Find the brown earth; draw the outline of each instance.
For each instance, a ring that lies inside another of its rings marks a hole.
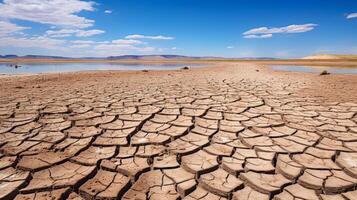
[[[295,199],[357,199],[357,75],[334,75],[320,76],[316,74],[273,71],[259,64],[235,63],[216,63],[214,67],[185,70],[166,71],[130,72],[105,71],[25,76],[3,76],[0,80],[0,199],[184,199],[188,200],[195,199],[274,199],[278,200]]]

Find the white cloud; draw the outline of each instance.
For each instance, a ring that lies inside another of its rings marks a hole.
[[[67,37],[72,36],[83,37],[87,37],[96,35],[100,34],[105,33],[105,31],[96,29],[90,30],[72,29],[62,29],[58,30],[50,30],[46,31],[46,34],[51,37]]]
[[[310,24],[295,25],[291,25],[283,27],[272,27],[274,28],[263,27],[255,28],[247,31],[243,33],[244,36],[242,37],[247,38],[270,38],[274,35],[272,34],[285,33],[301,33],[310,31],[314,29],[317,25],[318,24],[314,24],[310,23]]]
[[[302,25],[291,25],[283,27],[275,28],[269,28],[265,27],[255,28],[245,32],[244,35],[257,34],[265,34],[284,33],[298,33],[305,32],[313,30],[316,25],[317,24],[304,24]]]
[[[156,50],[156,49],[157,48],[148,46],[140,47],[128,44],[117,44],[111,43],[113,44],[101,44],[94,46],[94,49],[97,50],[107,50],[107,51],[120,53],[121,52],[135,51],[142,52],[152,52]]]
[[[107,41],[100,41],[84,40],[74,40],[69,42],[72,42],[70,43],[77,44],[108,44],[111,42]]]
[[[348,14],[346,18],[348,19],[357,18],[357,13],[352,13]]]
[[[115,55],[122,54],[149,52],[157,52],[161,49],[159,48],[144,45],[147,43],[138,40],[128,39],[116,39],[118,40],[107,41],[103,41],[81,40],[76,40],[70,41],[71,45],[69,48],[74,49],[81,49],[90,51],[93,54],[101,56]]]
[[[124,39],[120,39],[116,40],[113,40],[112,43],[115,44],[128,45],[132,45],[143,44],[143,43],[142,41],[129,39],[130,40]]]
[[[47,49],[61,49],[63,48],[58,45],[62,45],[66,43],[66,41],[64,40],[53,39],[51,38],[41,36],[39,37],[32,37],[28,38],[24,37],[19,38],[11,37],[4,37],[0,38],[0,46],[4,46],[7,47],[11,46],[16,47],[26,47],[24,48],[33,47],[37,47]]]
[[[93,45],[94,49],[99,50],[107,50],[113,52],[135,51],[155,51],[156,49],[157,48],[146,46],[142,46],[147,43],[137,40],[129,39],[118,39],[116,40],[112,40],[111,42],[103,43],[97,43]]]
[[[78,37],[86,37],[100,34],[105,33],[105,31],[96,29],[92,29],[94,30],[83,30],[79,31],[76,35]]]
[[[170,48],[173,50],[177,50],[179,48],[175,47]]]
[[[92,46],[89,44],[76,44],[78,45],[72,45],[68,47],[70,48],[87,48]]]
[[[52,50],[59,55],[64,52],[69,55],[77,55],[85,52],[87,53],[107,55],[123,52],[127,53],[156,52],[163,50],[159,47],[154,47],[149,45],[144,39],[159,40],[173,40],[173,37],[158,35],[129,35],[124,38],[110,41],[80,40],[72,40],[65,37],[77,37],[76,39],[93,36],[105,33],[104,30],[89,28],[94,25],[95,21],[81,15],[85,11],[93,11],[96,4],[93,0],[0,0],[0,47],[14,47],[19,49],[24,54],[30,54],[33,52],[49,52],[48,49]],[[30,35],[20,32],[30,28],[17,25],[10,22],[12,20],[27,21],[45,25],[49,28],[44,32],[39,32],[41,29],[34,33],[25,32]],[[103,12],[109,15],[113,11],[108,9]]]
[[[35,22],[45,24],[49,24],[57,26],[72,27],[84,28],[93,26],[94,20],[88,19],[84,17],[78,16],[78,13],[82,11],[94,11],[94,7],[95,3],[91,1],[71,0],[4,0],[3,3],[0,3],[0,17],[11,19],[17,19]]]
[[[1,36],[6,36],[13,33],[17,33],[23,30],[28,29],[29,29],[29,27],[25,27],[19,26],[15,24],[8,22],[4,21],[0,21],[0,36],[3,37]]]
[[[159,35],[155,36],[148,36],[137,34],[132,34],[134,35],[129,35],[124,38],[129,39],[145,39],[160,40],[173,40],[174,38],[172,37]]]
[[[228,49],[233,49],[235,47],[233,46],[227,46]]]
[[[142,45],[146,43],[139,43],[142,41],[120,39],[111,41],[112,42],[106,41],[78,40],[69,41],[69,40],[56,39],[43,36],[37,37],[24,37],[18,38],[8,36],[10,37],[0,37],[0,46],[5,47],[9,47],[24,48],[23,54],[31,54],[32,50],[27,53],[24,52],[28,52],[24,49],[29,48],[44,49],[66,52],[68,56],[79,55],[77,49],[80,49],[82,53],[86,52],[87,54],[81,56],[105,56],[123,54],[130,54],[154,52],[158,52],[162,49],[155,47],[150,46]]]
[[[270,34],[266,34],[258,35],[251,34],[253,35],[244,35],[244,38],[251,39],[256,39],[263,38],[261,39],[266,38],[270,38],[274,35]]]
[[[46,34],[50,37],[67,37],[72,36],[75,32],[76,34],[76,30],[70,29],[62,29],[60,30],[50,30],[46,31]]]

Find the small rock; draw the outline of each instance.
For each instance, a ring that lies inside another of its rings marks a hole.
[[[141,71],[143,72],[147,72],[149,71],[145,69],[143,70]]]
[[[257,70],[256,68],[256,72],[259,72],[258,68]]]
[[[330,74],[327,70],[323,70],[320,74],[321,75],[329,75]]]
[[[187,66],[184,67],[180,69],[187,70],[190,68]]]

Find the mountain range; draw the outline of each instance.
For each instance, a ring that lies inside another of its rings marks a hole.
[[[201,57],[192,56],[176,55],[122,55],[118,56],[100,57],[81,57],[77,58],[71,57],[51,56],[45,55],[27,55],[23,56],[13,55],[0,55],[0,59],[73,59],[94,60],[147,60],[224,60],[245,59],[267,60],[277,59],[278,58],[266,57],[252,57],[236,58],[214,57],[205,56]]]

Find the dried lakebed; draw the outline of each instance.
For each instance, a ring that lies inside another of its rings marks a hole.
[[[55,75],[0,79],[0,199],[166,199],[177,199],[194,200],[198,199],[281,200],[356,199],[357,171],[357,102],[327,102],[318,98],[300,95],[296,92],[300,85],[293,83],[293,77],[255,75],[266,73],[261,68],[259,74],[253,66],[246,66],[165,72],[95,73],[69,74],[59,78]]]

